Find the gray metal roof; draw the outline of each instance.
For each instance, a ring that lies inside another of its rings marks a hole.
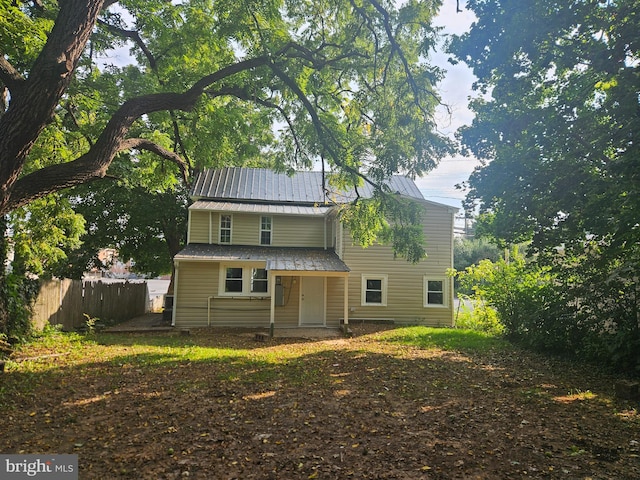
[[[196,199],[208,199],[238,201],[252,201],[282,203],[290,203],[322,204],[327,200],[323,187],[322,172],[316,171],[297,172],[292,176],[266,169],[233,167],[218,169],[209,169],[202,172],[197,176],[190,193]],[[394,175],[388,182],[391,191],[423,200],[422,194],[412,180],[404,176]],[[354,192],[337,192],[330,194],[329,200],[339,203],[347,202],[355,198]],[[361,197],[370,197],[373,193],[373,188],[368,183],[357,189]]]
[[[265,262],[267,270],[305,272],[349,272],[350,270],[334,251],[317,248],[275,247],[244,246],[201,244],[189,244],[175,256],[175,260],[204,260],[222,262]]]
[[[307,216],[324,216],[330,211],[332,207],[323,205],[321,206],[309,206],[293,204],[276,204],[254,203],[239,203],[223,201],[205,200],[198,200],[189,207],[190,210],[221,211],[228,212],[240,212],[275,215],[281,214]]]

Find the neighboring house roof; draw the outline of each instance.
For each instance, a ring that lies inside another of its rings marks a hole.
[[[302,271],[307,272],[311,271],[326,272],[350,272],[349,268],[337,255],[333,250],[327,250],[320,248],[276,247],[246,246],[218,245],[210,244],[189,244],[175,256],[175,260],[191,260],[224,262],[241,261],[266,261],[266,270],[289,271]]]
[[[325,216],[331,209],[331,207],[322,205],[314,206],[308,206],[293,204],[275,204],[253,203],[238,203],[222,201],[204,200],[198,200],[189,207],[190,210],[202,210],[224,212],[238,212],[275,215],[282,214],[291,215],[314,216]]]
[[[209,169],[202,172],[198,175],[192,187],[191,194],[194,199],[209,199],[254,202],[294,203],[323,204],[327,199],[323,186],[323,173],[318,171],[309,171],[297,172],[292,176],[266,169],[235,167],[230,167],[219,169]],[[388,185],[391,191],[404,195],[422,200],[423,196],[413,181],[405,176],[395,175],[389,179]],[[347,202],[355,199],[355,191],[330,194],[329,200],[339,203]],[[366,183],[358,188],[359,196],[367,198],[373,195],[373,187]]]

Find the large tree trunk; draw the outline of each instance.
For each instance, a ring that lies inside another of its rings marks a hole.
[[[8,250],[7,223],[6,216],[0,214],[0,336],[9,334],[8,328],[9,324],[8,301],[6,279],[6,273]]]
[[[144,114],[168,110],[190,110],[206,88],[225,78],[272,62],[271,57],[266,55],[232,64],[202,78],[190,89],[182,93],[162,93],[143,96],[127,100],[112,117],[90,150],[73,161],[52,165],[23,176],[21,174],[28,155],[45,126],[50,122],[59,103],[68,87],[80,57],[89,39],[105,0],[67,0],[60,3],[60,9],[55,24],[41,53],[33,65],[28,78],[24,77],[0,54],[0,80],[10,91],[10,103],[4,114],[0,116],[0,214],[7,213],[36,199],[57,191],[103,177],[116,154],[123,150],[134,149],[151,151],[178,164],[185,171],[185,164],[179,156],[145,139],[126,137],[133,122]],[[230,93],[225,90],[217,92],[209,89],[209,95],[221,95]]]
[[[60,10],[54,26],[48,37],[48,41],[33,65],[28,78],[24,78],[6,61],[2,62],[2,79],[11,92],[11,100],[8,108],[0,120],[0,213],[8,212],[7,206],[13,187],[19,177],[27,157],[38,137],[52,117],[60,99],[68,87],[79,59],[89,39],[105,0],[68,0],[60,3]]]

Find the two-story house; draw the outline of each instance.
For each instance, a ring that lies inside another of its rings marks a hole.
[[[173,325],[180,327],[232,326],[273,328],[318,326],[339,327],[354,319],[391,320],[397,323],[448,326],[453,324],[453,282],[446,272],[453,264],[453,232],[455,208],[425,200],[412,179],[395,175],[390,181],[391,190],[423,205],[427,258],[415,264],[394,256],[390,246],[376,244],[366,249],[354,244],[348,230],[340,221],[339,208],[327,200],[321,172],[300,172],[290,176],[265,169],[227,168],[205,171],[196,178],[191,194],[194,202],[190,207],[187,246],[174,258],[175,270]],[[371,195],[367,186],[359,189],[360,196]],[[347,201],[353,199],[347,194],[332,196]]]

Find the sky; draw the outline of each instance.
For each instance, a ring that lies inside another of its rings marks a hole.
[[[459,127],[470,124],[473,119],[473,113],[467,108],[468,98],[471,94],[471,85],[475,79],[472,73],[464,64],[452,65],[447,62],[448,55],[438,52],[433,55],[431,60],[437,65],[446,69],[447,73],[445,78],[438,88],[444,104],[448,105],[453,113],[450,117],[442,107],[437,113],[436,120],[440,132],[452,137]],[[461,208],[465,192],[456,189],[455,185],[467,180],[474,168],[479,162],[475,159],[458,155],[442,159],[438,167],[423,177],[415,180],[423,195],[429,200]],[[450,34],[461,34],[469,30],[470,26],[475,19],[474,15],[466,9],[457,14],[455,3],[446,0],[436,20],[436,25],[444,27],[443,33]]]

